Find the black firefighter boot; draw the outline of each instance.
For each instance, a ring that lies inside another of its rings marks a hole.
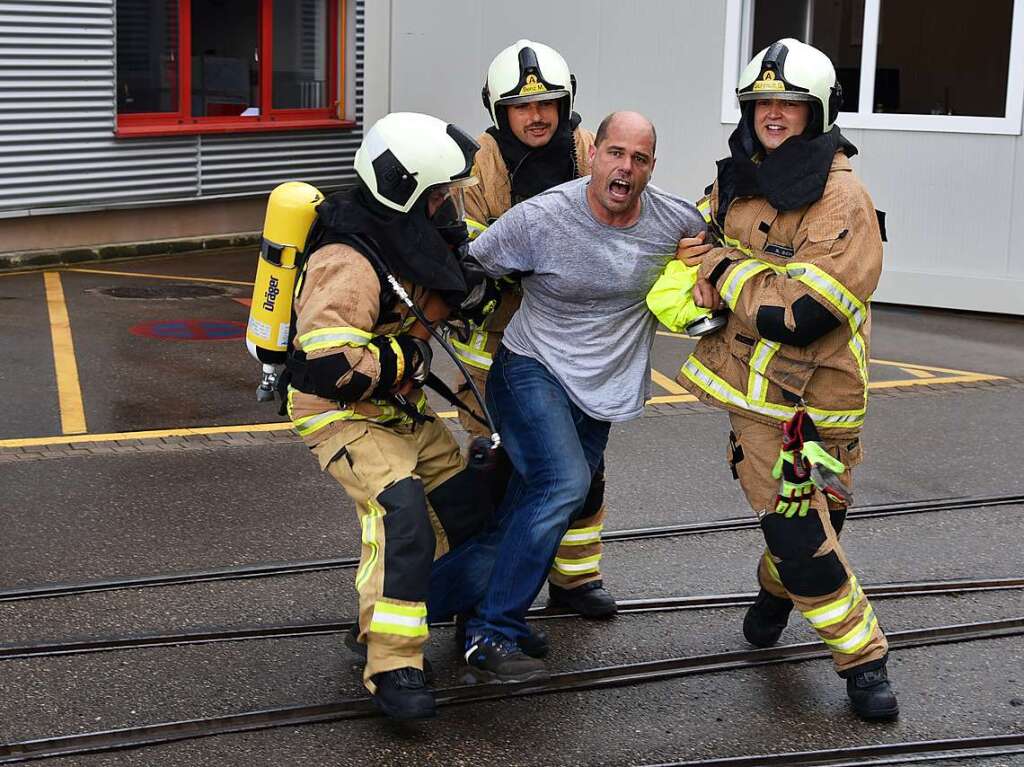
[[[793,605],[792,601],[774,596],[761,587],[753,604],[746,612],[743,623],[743,633],[748,642],[760,648],[770,647],[776,644],[787,624]]]
[[[599,579],[568,590],[549,582],[549,606],[566,608],[586,618],[597,619],[603,619],[612,617],[618,612],[618,606],[615,600],[603,586],[603,581]]]
[[[389,717],[398,720],[408,720],[432,718],[436,716],[436,705],[434,693],[427,685],[423,671],[413,667],[404,667],[376,674],[371,678],[376,686],[376,691],[372,696],[373,701],[378,708]]]
[[[843,675],[846,679],[847,693],[856,714],[864,720],[892,720],[898,717],[899,709],[897,700],[887,676],[885,657],[879,661],[875,661],[847,671]]]

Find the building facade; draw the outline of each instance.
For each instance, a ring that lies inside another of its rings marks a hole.
[[[488,62],[498,50],[523,37],[548,43],[564,53],[579,81],[577,109],[591,129],[611,110],[637,109],[654,119],[659,137],[655,183],[692,199],[702,194],[739,116],[732,90],[742,64],[769,41],[788,35],[814,44],[833,57],[847,99],[838,124],[860,151],[853,164],[880,208],[887,212],[889,241],[878,301],[1024,315],[1024,200],[1024,153],[1020,123],[1024,96],[1024,0],[989,0],[970,13],[951,0],[484,0],[0,0],[0,252],[258,231],[266,195],[281,180],[303,179],[329,190],[351,182],[351,159],[366,125],[389,111],[408,110],[433,113],[477,133],[490,123],[478,96]]]

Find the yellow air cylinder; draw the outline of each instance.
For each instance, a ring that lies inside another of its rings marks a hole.
[[[246,346],[254,357],[265,364],[280,364],[285,361],[290,325],[292,304],[297,273],[296,266],[299,256],[303,253],[309,233],[316,216],[316,208],[324,198],[320,191],[311,185],[301,182],[286,182],[275,188],[269,197],[246,335]]]

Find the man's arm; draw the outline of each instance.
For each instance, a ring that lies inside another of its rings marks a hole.
[[[539,225],[536,220],[532,227],[527,226],[526,219],[531,212],[539,220],[543,213],[528,201],[512,208],[503,215],[470,243],[469,255],[492,277],[499,277],[515,272],[531,272],[534,267],[534,254],[530,232]]]

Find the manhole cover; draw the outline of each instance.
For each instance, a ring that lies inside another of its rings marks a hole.
[[[130,285],[99,288],[89,291],[120,299],[141,299],[148,300],[205,298],[223,296],[229,292],[226,288],[213,286],[186,284],[172,284],[153,286],[134,286]]]

